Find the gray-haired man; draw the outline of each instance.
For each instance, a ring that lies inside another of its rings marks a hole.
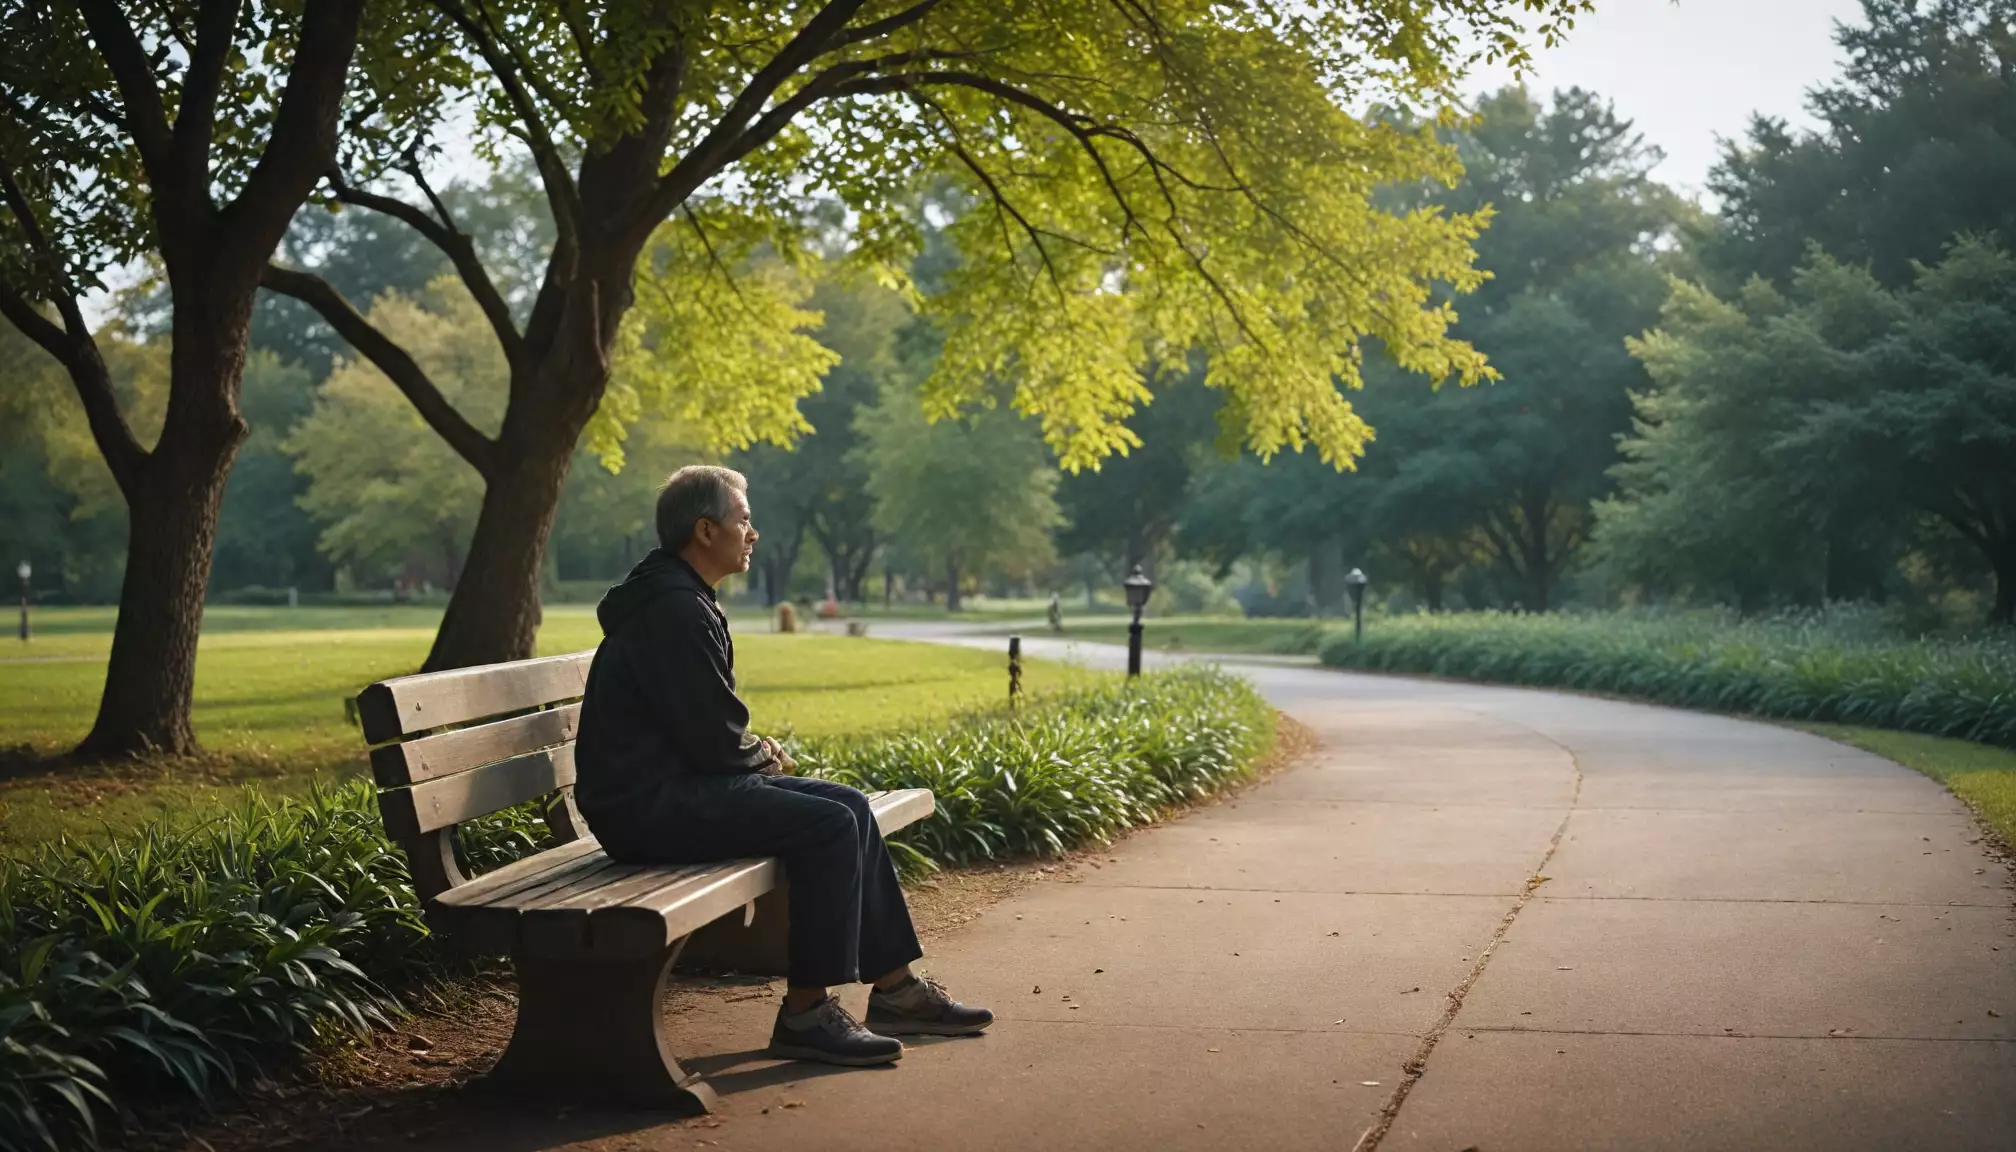
[[[784,862],[788,880],[789,988],[772,1033],[772,1054],[858,1066],[894,1061],[904,1050],[896,1034],[977,1034],[992,1022],[991,1012],[958,1004],[936,982],[910,972],[921,952],[890,857],[864,794],[843,784],[786,775],[792,764],[774,742],[748,732],[749,710],[736,693],[732,639],[714,589],[727,576],[747,571],[758,534],[751,522],[745,477],[726,468],[695,466],[676,471],[659,496],[656,520],[661,543],[597,607],[605,635],[587,680],[577,751],[576,802],[607,854],[625,862],[695,863],[772,854]],[[865,1029],[827,990],[865,977],[873,980]]]

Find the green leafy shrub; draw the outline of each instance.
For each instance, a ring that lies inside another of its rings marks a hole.
[[[1747,621],[1723,613],[1568,615],[1469,614],[1389,618],[1367,629],[1362,646],[1344,633],[1325,642],[1321,659],[1336,667],[1433,675],[1614,694],[1684,707],[1816,722],[1841,722],[1939,735],[2016,748],[2016,638],[2006,634],[1955,640],[1902,640],[1887,635],[1871,612],[1837,610]]]
[[[0,1151],[95,1143],[98,1122],[135,1098],[212,1100],[285,1053],[367,1029],[399,1010],[394,992],[449,962],[426,931],[403,854],[385,839],[368,781],[298,799],[273,802],[249,795],[239,806],[194,827],[147,826],[94,843],[58,842],[0,865]],[[941,733],[807,743],[795,749],[803,768],[869,788],[927,786],[938,792],[939,810],[895,848],[907,872],[995,856],[1056,852],[1144,821],[1243,774],[1271,740],[1273,714],[1245,683],[1216,672],[1186,671],[1045,698],[1018,715],[976,714]],[[543,847],[544,829],[530,804],[461,825],[460,849],[471,869],[483,871]]]
[[[924,787],[935,792],[935,814],[906,830],[901,839],[935,861],[956,864],[1003,856],[1054,854],[1147,822],[1174,805],[1207,795],[1244,773],[1273,737],[1273,713],[1246,682],[1213,669],[1183,669],[1145,678],[1133,685],[1113,684],[1059,694],[1019,715],[974,717],[941,733],[813,742],[793,750],[802,770],[867,789]]]

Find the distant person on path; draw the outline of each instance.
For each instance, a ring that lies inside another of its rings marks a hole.
[[[773,1028],[772,1055],[848,1065],[882,1064],[902,1056],[901,1034],[978,1034],[992,1022],[992,1012],[959,1004],[937,982],[910,971],[922,952],[890,857],[865,795],[842,784],[787,775],[794,764],[774,741],[748,732],[749,710],[736,693],[732,639],[714,589],[726,577],[747,571],[759,535],[752,524],[745,477],[727,468],[692,465],[672,474],[658,497],[655,519],[661,543],[601,600],[597,613],[605,633],[586,682],[577,747],[576,804],[609,857],[633,863],[704,863],[749,856],[778,856],[788,875],[789,988]],[[865,1027],[841,1007],[828,988],[872,979]]]

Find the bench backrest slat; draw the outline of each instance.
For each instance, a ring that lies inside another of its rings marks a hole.
[[[571,786],[575,779],[574,745],[570,743],[523,754],[475,769],[425,781],[411,787],[379,792],[379,802],[387,833],[394,839],[411,838],[541,797],[555,790]]]
[[[378,747],[370,753],[374,776],[380,788],[401,788],[477,768],[522,753],[571,741],[577,734],[580,704],[570,705]]]
[[[582,697],[593,650],[560,656],[402,677],[371,685],[357,696],[358,712],[367,742],[377,744],[403,736]]]

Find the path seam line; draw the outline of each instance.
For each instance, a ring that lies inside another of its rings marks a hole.
[[[1498,925],[1465,979],[1446,996],[1447,1004],[1441,1016],[1421,1040],[1413,1057],[1402,1066],[1402,1077],[1374,1124],[1361,1135],[1353,1152],[1374,1152],[1389,1132],[1411,1090],[1425,1073],[1427,1060],[1454,1022],[1469,991],[1473,988],[1524,907],[1530,903],[1539,887],[1547,880],[1545,869],[1560,847],[1575,810],[1585,778],[1578,754],[1571,748],[1531,727],[1479,712],[1495,720],[1526,728],[1565,753],[1574,771],[1574,783],[1568,807],[1524,887]]]

